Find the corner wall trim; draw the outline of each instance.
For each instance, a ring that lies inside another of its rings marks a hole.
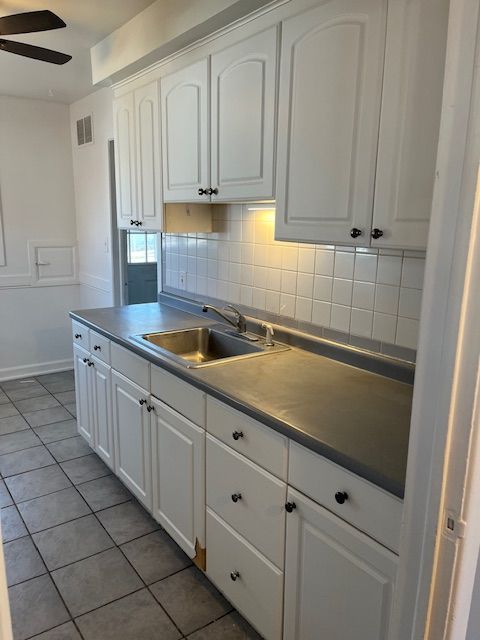
[[[43,374],[59,372],[73,369],[73,359],[69,358],[69,359],[60,360],[41,363],[37,363],[15,367],[0,369],[0,382],[10,380],[33,376],[43,375]]]

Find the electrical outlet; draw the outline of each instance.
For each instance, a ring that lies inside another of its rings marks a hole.
[[[184,290],[186,290],[187,282],[187,276],[186,272],[182,271],[179,274],[179,289]]]

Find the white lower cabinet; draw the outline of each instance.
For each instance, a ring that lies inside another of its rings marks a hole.
[[[296,505],[292,512],[287,514],[286,554],[285,561],[285,607],[284,640],[387,640],[397,562],[397,557],[385,548],[295,490],[289,489],[288,502]]]
[[[84,349],[75,344],[73,348],[74,356],[75,392],[76,396],[77,418],[77,430],[85,439],[92,448],[94,447],[94,433],[91,406],[91,386],[89,370],[90,353]]]
[[[152,445],[151,449],[153,480],[153,516],[189,556],[202,566],[205,547],[205,431],[163,403],[152,397],[151,404],[151,413]]]
[[[150,433],[150,414],[147,409],[150,401],[149,393],[114,370],[112,376],[112,394],[115,455],[115,472],[119,477],[145,507],[150,510],[152,503],[151,450]]]
[[[278,640],[282,637],[283,573],[246,540],[209,508],[207,508],[207,575],[236,607],[252,624],[266,640]],[[317,635],[312,637],[312,640],[322,637]],[[331,640],[327,635],[324,640]]]
[[[92,410],[91,415],[94,427],[95,439],[94,448],[96,452],[111,469],[114,470],[114,451],[112,409],[111,376],[111,368],[96,357],[92,357],[93,366],[91,368],[91,404]]]

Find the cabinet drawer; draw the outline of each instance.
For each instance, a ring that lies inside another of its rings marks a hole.
[[[72,335],[74,344],[76,344],[82,347],[88,351],[89,349],[89,329],[84,325],[75,321],[72,321]]]
[[[207,431],[219,439],[277,476],[285,480],[287,476],[288,444],[287,439],[276,432],[242,413],[208,396],[207,401]]]
[[[147,391],[150,391],[150,363],[141,357],[113,342],[111,344],[111,364],[112,368],[121,373],[128,378]]]
[[[211,436],[207,434],[207,505],[212,509],[278,567],[283,568],[284,554],[286,484]]]
[[[207,507],[207,575],[234,605],[251,623],[266,640],[277,640],[281,639],[283,587],[283,573],[265,558],[260,553]],[[234,581],[231,574],[235,577],[235,571],[238,575]]]
[[[289,467],[289,484],[381,543],[398,553],[403,504],[401,500],[315,453],[293,442],[290,442]],[[348,497],[342,504],[336,501],[337,492],[345,492]]]
[[[174,375],[152,364],[151,369],[151,392],[153,395],[167,404],[196,424],[204,428],[205,426],[205,394],[191,385],[178,378]]]
[[[90,331],[90,350],[91,354],[96,356],[100,360],[106,364],[110,364],[110,340],[99,334],[91,330]]]

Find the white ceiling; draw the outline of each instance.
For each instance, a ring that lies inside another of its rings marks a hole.
[[[153,0],[0,0],[0,16],[35,10],[49,9],[66,22],[66,28],[48,32],[9,36],[5,38],[24,42],[60,51],[72,55],[73,59],[62,67],[30,59],[0,51],[0,94],[70,103],[92,92],[90,53],[90,47],[98,42],[153,2]]]

